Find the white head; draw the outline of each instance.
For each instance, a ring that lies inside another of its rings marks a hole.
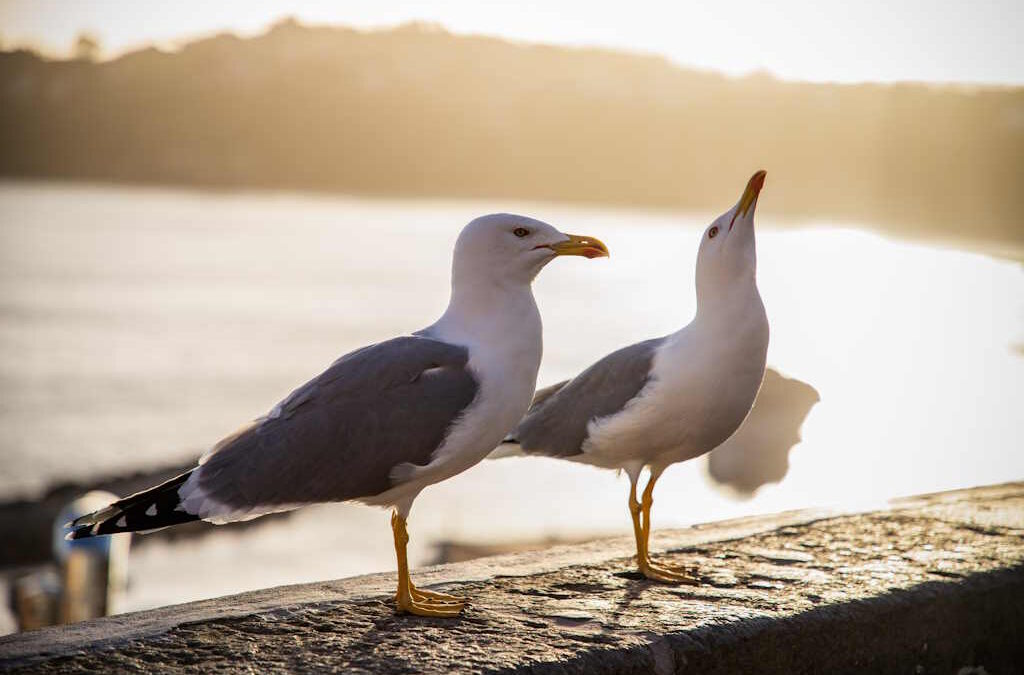
[[[766,172],[761,170],[751,177],[740,199],[734,207],[720,216],[704,230],[698,253],[696,272],[698,311],[706,304],[716,304],[737,290],[756,287],[756,253],[754,227],[754,216],[757,200],[764,183]]]
[[[513,285],[529,285],[543,267],[557,256],[576,255],[592,258],[609,255],[604,243],[592,237],[565,234],[548,224],[525,216],[500,213],[478,217],[465,226],[458,237],[453,254],[452,278],[453,290],[463,284],[504,286]]]

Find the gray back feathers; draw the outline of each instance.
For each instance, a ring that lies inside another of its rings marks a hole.
[[[341,357],[329,369],[289,395],[269,415],[221,442],[203,462],[199,472],[199,485],[208,496],[236,508],[345,500],[377,495],[393,487],[390,475],[393,468],[404,463],[425,465],[443,441],[449,429],[477,395],[478,384],[466,366],[469,356],[465,348],[422,336],[406,336],[369,346]]]
[[[606,356],[572,379],[540,390],[536,393],[530,409],[509,439],[518,442],[524,452],[559,457],[567,457],[580,454],[587,435],[587,427],[591,420],[617,413],[642,390],[648,380],[654,353],[665,338],[656,338],[625,347]]]

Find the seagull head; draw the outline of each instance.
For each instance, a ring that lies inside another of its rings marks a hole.
[[[453,258],[453,283],[484,283],[491,281],[501,284],[529,284],[546,264],[558,256],[574,255],[592,258],[608,256],[608,250],[600,240],[589,236],[567,234],[542,221],[520,215],[500,213],[478,217],[464,227],[456,242]]]
[[[756,254],[754,228],[754,214],[759,194],[764,184],[766,172],[760,169],[751,177],[738,202],[729,210],[718,217],[704,230],[698,253],[696,278],[698,299],[706,299],[727,291],[739,284],[754,282],[756,269]]]

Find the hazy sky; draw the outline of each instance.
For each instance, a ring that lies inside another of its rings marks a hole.
[[[431,5],[422,1],[390,0],[329,2],[306,0],[208,2],[204,0],[165,2],[113,0],[0,0],[0,38],[6,47],[30,43],[64,54],[77,33],[86,29],[99,37],[108,56],[153,41],[169,46],[183,38],[225,30],[252,35],[282,16],[293,15],[303,22],[378,27],[414,20],[433,21],[457,33],[481,33],[523,40],[578,45],[600,45],[663,54],[678,64],[742,73],[763,68],[784,78],[847,81],[925,80],[1024,84],[1024,3],[1020,0],[774,0],[739,0],[656,2],[649,0],[599,3],[592,0],[558,0],[498,2],[455,0]]]

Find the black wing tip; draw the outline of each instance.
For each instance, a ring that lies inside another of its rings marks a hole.
[[[65,535],[64,539],[70,541],[88,538],[96,536],[93,531],[94,527],[93,525],[82,525],[76,527]]]
[[[64,523],[63,528],[68,529],[77,529],[83,526],[92,526],[104,519],[104,512],[109,511],[113,506],[113,504],[103,508],[74,518]]]
[[[64,528],[73,530],[65,535],[65,539],[70,541],[87,538],[126,532],[160,529],[167,526],[198,519],[198,517],[178,510],[179,501],[177,491],[178,487],[192,474],[192,469],[158,485],[118,500],[105,507],[73,519],[64,524]],[[149,509],[157,509],[151,515]]]
[[[91,526],[104,521],[111,517],[120,513],[119,506],[120,500],[107,506],[92,512],[77,517],[64,524],[63,528],[78,528],[84,526]]]
[[[85,525],[92,525],[103,520],[104,518],[103,513],[112,507],[109,506],[77,517],[64,524],[64,528],[76,528]]]

